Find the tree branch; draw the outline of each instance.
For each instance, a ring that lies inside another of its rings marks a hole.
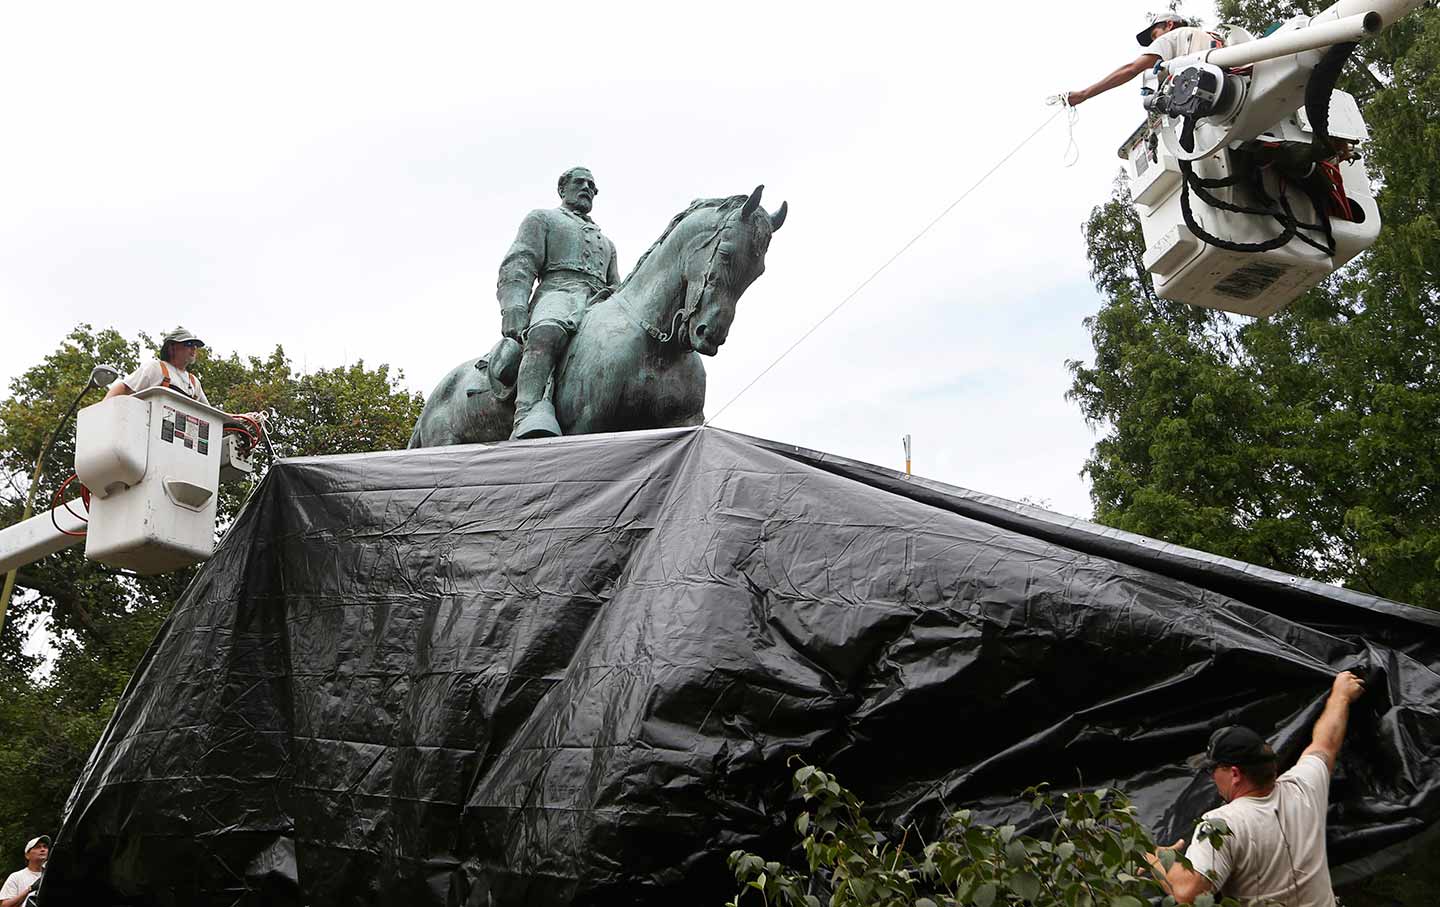
[[[63,608],[71,612],[93,638],[108,649],[110,649],[108,636],[100,630],[89,611],[82,603],[71,587],[51,582],[29,571],[21,571],[16,577],[16,584],[36,592],[42,596],[53,600],[58,608]]]

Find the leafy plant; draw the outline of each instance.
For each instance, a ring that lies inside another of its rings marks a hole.
[[[864,815],[861,801],[830,774],[808,764],[795,771],[792,785],[806,806],[794,822],[805,858],[804,871],[737,849],[728,860],[741,889],[727,907],[760,902],[788,907],[969,907],[1030,904],[1039,907],[1141,907],[1158,898],[1166,907],[1177,903],[1145,869],[1146,855],[1158,850],[1125,794],[1115,789],[1056,794],[1037,787],[1026,791],[1046,833],[1036,837],[1020,833],[1016,825],[991,826],[978,822],[970,810],[956,811],[947,818],[940,839],[926,844],[912,826],[902,830],[897,838],[876,830]],[[1208,823],[1201,834],[1218,848],[1229,831],[1222,822]],[[1239,902],[1206,894],[1196,899],[1195,907],[1231,907]],[[1167,870],[1175,863],[1190,864],[1175,850],[1159,849],[1158,857]]]

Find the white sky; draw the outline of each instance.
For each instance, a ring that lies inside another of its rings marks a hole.
[[[771,246],[767,272],[743,298],[727,345],[707,363],[712,413],[1052,112],[1043,97],[1087,84],[1134,56],[1143,6],[1113,3],[1077,7],[1047,0],[1010,8],[951,3],[516,3],[512,13],[477,4],[11,4],[0,40],[0,378],[5,383],[46,354],[76,322],[158,334],[180,321],[220,350],[262,355],[280,342],[299,368],[389,362],[424,393],[459,360],[485,352],[498,334],[495,271],[525,211],[555,205],[554,178],[572,163],[592,167],[601,190],[593,215],[619,247],[622,274],[692,197],[740,194],[764,182],[767,209],[788,198],[791,216]],[[916,473],[997,495],[1045,500],[1062,513],[1090,514],[1080,468],[1095,438],[1070,402],[1064,360],[1092,355],[1080,320],[1100,305],[1088,278],[1080,225],[1106,196],[1120,163],[1113,151],[1141,118],[1133,85],[1080,107],[1080,164],[1064,169],[1064,118],[1057,120],[880,278],[716,421],[722,427],[901,468],[901,435],[914,435]]]

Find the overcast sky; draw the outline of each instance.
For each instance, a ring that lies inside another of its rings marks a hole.
[[[281,343],[299,368],[389,362],[425,393],[459,360],[485,352],[497,337],[496,269],[525,212],[556,204],[555,177],[572,163],[592,167],[601,190],[593,215],[618,246],[622,274],[691,198],[744,193],[764,182],[767,209],[788,198],[791,216],[770,247],[767,272],[743,297],[727,345],[707,363],[712,413],[1048,116],[1045,95],[1084,86],[1134,55],[1143,5],[1044,2],[1023,4],[647,3],[386,4],[12,4],[0,35],[0,322],[4,384],[53,348],[76,322],[158,334],[179,321],[224,353],[261,354]],[[884,274],[717,420],[722,427],[900,468],[902,434],[914,435],[916,473],[996,495],[1049,501],[1054,510],[1087,517],[1091,508],[1080,468],[1095,438],[1065,394],[1065,359],[1092,355],[1081,321],[1100,304],[1088,277],[1080,228],[1091,207],[1105,199],[1120,164],[1114,149],[1142,119],[1133,85],[1080,107],[1078,166],[1063,167],[1067,131],[1060,117]]]

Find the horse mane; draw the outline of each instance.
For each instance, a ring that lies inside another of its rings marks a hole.
[[[663,244],[679,224],[693,214],[702,210],[712,209],[723,215],[744,205],[749,196],[743,194],[721,198],[703,198],[692,201],[688,207],[673,217],[660,236],[637,260],[631,271],[617,287],[612,291],[611,295],[617,294],[624,289],[640,270],[651,254]]]

